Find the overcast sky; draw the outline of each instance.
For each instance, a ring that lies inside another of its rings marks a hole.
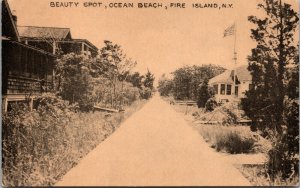
[[[170,9],[166,10],[162,9],[116,9],[90,8],[56,8],[50,8],[50,0],[8,0],[12,10],[15,10],[18,17],[18,25],[23,26],[37,26],[66,27],[71,28],[71,33],[73,38],[80,38],[87,39],[93,43],[99,48],[103,47],[103,40],[109,40],[122,46],[127,55],[138,62],[136,69],[143,73],[149,68],[158,77],[165,73],[169,73],[182,66],[186,65],[217,64],[229,69],[233,68],[233,52],[234,36],[223,38],[223,31],[237,21],[237,43],[238,65],[247,64],[246,57],[250,54],[250,50],[255,44],[250,37],[250,28],[255,26],[246,20],[249,15],[258,15],[263,12],[256,7],[260,0],[217,0],[213,1],[199,0],[194,2],[206,3],[232,3],[235,8],[229,9],[214,9],[210,8],[195,9],[191,8],[191,1],[185,0],[179,0],[175,2],[187,2],[186,9]],[[102,0],[104,1],[97,1],[106,4],[114,1]],[[129,0],[125,2],[147,2],[145,1]],[[296,4],[297,0],[291,0],[288,2]],[[167,5],[169,1],[160,1]],[[76,0],[76,2],[87,2],[80,0]]]

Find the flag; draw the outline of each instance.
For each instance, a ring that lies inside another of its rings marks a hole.
[[[224,37],[232,35],[236,34],[235,33],[235,24],[233,24],[233,25],[227,28],[224,32]]]

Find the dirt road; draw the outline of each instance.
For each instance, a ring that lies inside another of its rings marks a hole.
[[[73,186],[88,185],[86,186],[98,185],[107,186],[112,185],[116,186],[120,185],[131,186],[141,185],[145,186],[168,185],[183,185],[187,186],[200,185],[250,185],[248,181],[230,164],[226,160],[207,145],[199,134],[188,125],[180,114],[176,113],[171,107],[158,96],[155,96],[139,111],[126,120],[116,132],[85,157],[79,164],[66,174],[62,180],[56,186]]]

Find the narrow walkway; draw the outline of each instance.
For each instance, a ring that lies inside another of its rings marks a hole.
[[[116,132],[87,155],[79,164],[68,172],[61,181],[57,183],[57,186],[111,186],[109,185],[118,186],[122,185],[127,186],[149,186],[166,185],[175,186],[179,185],[183,186],[228,185],[250,185],[248,181],[223,157],[209,148],[200,135],[189,126],[182,117],[178,114],[165,102],[159,96],[155,96],[139,111],[126,120]]]

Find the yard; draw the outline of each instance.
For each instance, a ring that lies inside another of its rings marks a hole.
[[[251,131],[249,126],[236,123],[237,119],[245,118],[242,112],[238,110],[237,105],[235,109],[232,104],[226,104],[225,107],[219,107],[215,110],[211,112],[207,112],[203,109],[193,106],[180,105],[171,103],[172,98],[164,98],[165,101],[171,105],[176,112],[180,113],[193,129],[199,132],[199,133],[208,144],[227,159],[231,163],[249,180],[252,185],[257,186],[262,185],[266,186],[271,185],[270,181],[265,169],[265,163],[267,160],[267,154],[271,147],[271,143],[262,137],[257,133]],[[285,182],[281,183],[279,181],[272,184],[279,185],[292,185],[294,182]],[[231,113],[226,109],[226,105],[232,109]]]

